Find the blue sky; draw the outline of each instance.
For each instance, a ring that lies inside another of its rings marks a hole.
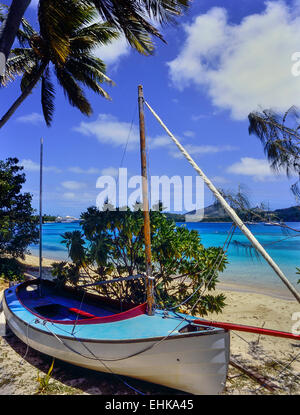
[[[138,137],[137,86],[142,83],[146,99],[191,154],[199,165],[218,187],[235,190],[240,183],[246,185],[253,205],[263,202],[268,203],[272,209],[296,205],[289,188],[294,178],[288,179],[283,175],[275,176],[270,170],[261,145],[257,138],[248,134],[247,114],[254,109],[275,107],[282,111],[294,104],[300,105],[300,79],[291,75],[291,55],[300,50],[300,1],[222,0],[196,0],[188,13],[177,20],[177,26],[160,28],[168,44],[155,40],[156,50],[153,56],[145,57],[132,50],[122,38],[107,48],[94,52],[108,64],[107,75],[115,81],[116,87],[105,86],[113,101],[108,101],[86,90],[94,111],[92,117],[85,117],[76,109],[70,106],[58,85],[55,103],[56,109],[52,126],[47,128],[41,116],[39,87],[35,89],[0,132],[0,158],[16,157],[24,164],[27,180],[23,190],[33,193],[33,207],[38,208],[39,170],[39,139],[44,136],[44,213],[77,216],[90,205],[94,205],[97,196],[96,181],[101,174],[113,174],[120,167],[128,134],[129,141],[122,167],[127,167],[130,175],[140,174]],[[149,146],[149,171],[152,176],[195,175],[188,162],[180,157],[175,145],[167,141],[164,132],[147,110],[146,127]],[[0,111],[1,117],[19,95],[19,84],[17,80],[1,91]],[[36,8],[34,0],[25,16],[32,22],[36,22]],[[212,202],[211,195],[205,191],[205,206]]]

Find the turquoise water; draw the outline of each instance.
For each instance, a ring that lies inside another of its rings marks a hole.
[[[263,259],[257,260],[255,256],[251,256],[242,248],[237,249],[232,243],[228,251],[228,259],[229,263],[225,272],[220,275],[220,282],[269,288],[280,291],[286,289],[281,281],[267,263]],[[300,267],[300,236],[286,239],[288,235],[283,233],[279,227],[273,226],[265,226],[263,224],[249,225],[249,227],[255,236],[281,268],[292,284],[296,284],[300,277],[296,272],[296,267]],[[46,258],[65,260],[69,257],[65,245],[61,244],[61,234],[67,231],[80,230],[80,223],[62,223],[52,224],[43,224],[43,256]],[[206,247],[213,246],[223,246],[231,226],[231,223],[184,223],[177,226],[186,226],[190,229],[195,229],[200,233],[203,245]],[[237,229],[234,235],[232,241],[236,240],[242,242],[248,242],[242,233]],[[38,255],[38,246],[30,246],[31,254]],[[300,230],[300,223],[292,223],[291,226]],[[297,235],[294,231],[289,235]],[[273,242],[280,240],[277,244]]]

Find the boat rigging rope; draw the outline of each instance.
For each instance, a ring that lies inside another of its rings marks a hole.
[[[118,374],[114,373],[108,365],[100,358],[96,356],[95,355],[87,346],[78,339],[76,337],[72,332],[73,337],[81,344],[86,348],[86,350],[94,357],[84,356],[82,353],[78,352],[72,348],[64,342],[46,325],[47,321],[44,321],[43,324],[58,341],[70,350],[75,353],[85,358],[99,361],[111,374],[115,376],[123,383],[128,387],[138,393],[138,394],[145,395],[144,393],[133,387],[121,378]]]
[[[50,329],[48,325],[48,321],[44,320],[42,324],[62,345],[70,350],[74,353],[79,355],[84,358],[92,360],[96,360],[100,362],[109,372],[116,376],[126,385],[140,394],[144,394],[143,393],[132,387],[126,382],[121,379],[119,375],[115,374],[109,366],[104,362],[115,362],[128,359],[139,355],[157,346],[164,341],[170,337],[178,328],[181,325],[185,322],[193,322],[187,318],[190,316],[182,316],[176,314],[181,320],[178,325],[165,336],[161,339],[155,343],[141,350],[130,355],[115,359],[105,359],[97,356],[88,348],[86,344],[76,337],[73,329],[71,334],[74,338],[78,342],[89,352],[91,356],[87,356],[80,352],[74,349],[65,342]],[[192,307],[190,312],[192,313],[194,309],[198,304],[203,294],[210,284],[212,280],[214,274],[213,273],[210,279],[203,292]],[[232,231],[227,236],[224,246],[225,247],[227,241],[227,250],[229,245],[236,227],[235,225],[232,225]],[[223,251],[223,257],[226,251]],[[39,321],[35,320],[36,324]],[[54,326],[56,324],[50,323]],[[69,335],[70,333],[66,331]]]
[[[191,321],[187,318],[190,316],[182,316],[176,314],[181,320],[178,325],[165,336],[155,343],[141,350],[130,355],[125,356],[120,358],[112,359],[108,359],[95,356],[91,350],[79,339],[74,335],[73,331],[70,333],[64,330],[69,336],[71,334],[85,349],[89,351],[89,353],[94,357],[84,355],[71,347],[67,344],[54,333],[47,325],[48,321],[43,321],[43,325],[47,328],[50,333],[56,337],[58,341],[73,352],[80,355],[80,356],[85,358],[94,360],[98,360],[102,362],[113,362],[118,361],[125,360],[129,358],[134,357],[147,351],[155,347],[164,341],[172,335],[172,333],[176,331],[181,324],[186,321],[189,322]],[[198,304],[203,294],[208,287],[211,283],[214,274],[213,274],[207,284],[203,292],[192,307],[190,311],[193,312],[194,309]],[[229,233],[227,237],[225,242],[227,242],[227,246],[229,246],[231,240],[236,227],[233,223],[231,233]],[[53,323],[50,323],[54,326],[57,326]],[[63,330],[60,326],[59,329]],[[223,256],[225,253],[223,250]]]
[[[22,356],[19,362],[20,365],[23,364],[23,360],[25,360],[27,356],[29,348],[29,325],[37,319],[35,318],[31,320],[27,323],[26,336],[26,345],[27,345],[25,353],[23,357]]]
[[[132,119],[129,131],[124,148],[119,168],[122,168],[124,160],[127,150],[127,149],[129,142],[133,126],[133,123],[136,115],[137,109],[137,105],[135,105],[134,108]],[[116,185],[118,185],[119,176],[118,174]]]

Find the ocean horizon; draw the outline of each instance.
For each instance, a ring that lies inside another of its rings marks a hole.
[[[234,284],[252,287],[262,290],[267,290],[280,292],[287,292],[286,288],[282,282],[272,269],[259,254],[259,260],[254,253],[250,254],[249,250],[235,246],[234,241],[248,243],[248,241],[238,228],[236,229],[227,253],[228,263],[225,271],[219,275],[219,279],[220,283]],[[286,275],[290,282],[295,285],[300,278],[296,273],[296,267],[300,267],[300,233],[298,237],[296,232],[285,233],[277,226],[266,226],[262,224],[247,225],[251,231]],[[42,244],[43,257],[55,260],[68,260],[68,252],[66,246],[61,243],[63,233],[81,229],[80,224],[77,222],[73,223],[47,223],[43,224]],[[202,244],[206,247],[213,246],[218,246],[222,247],[227,237],[232,224],[230,223],[199,223],[177,223],[178,226],[185,226],[189,229],[194,229],[198,231],[200,235]],[[39,255],[39,248],[36,244],[29,247],[30,254]],[[297,229],[300,229],[300,222],[288,224]]]

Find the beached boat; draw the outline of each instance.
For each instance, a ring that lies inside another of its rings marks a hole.
[[[154,280],[152,276],[150,230],[145,149],[144,118],[143,112],[144,100],[141,87],[139,87],[141,162],[143,181],[144,226],[146,269],[146,274],[95,283],[100,284],[112,283],[120,279],[146,278],[147,300],[145,304],[131,306],[123,304],[123,310],[112,300],[87,293],[83,296],[82,291],[69,288],[56,289],[54,283],[42,280],[40,255],[40,278],[11,287],[4,292],[3,307],[8,326],[24,343],[41,352],[76,365],[100,371],[129,376],[160,384],[194,394],[218,394],[224,389],[229,362],[230,346],[229,330],[240,330],[291,338],[299,340],[300,336],[265,329],[210,322],[188,315],[155,308],[154,287]],[[264,257],[299,301],[299,294],[286,279],[283,273],[265,251],[198,166],[194,166],[236,224]],[[185,155],[185,151],[170,132],[165,129]],[[190,164],[195,164],[188,154]],[[156,115],[150,106],[146,103],[150,110]]]
[[[84,306],[81,302],[81,296],[70,290],[56,291],[51,283],[42,281],[43,296],[40,296],[37,281],[33,280],[10,288],[5,291],[3,306],[8,325],[15,335],[31,347],[41,352],[76,365],[99,371],[119,374],[141,379],[195,394],[216,394],[221,392],[225,386],[229,357],[229,332],[223,329],[193,324],[194,317],[156,310],[153,317],[146,314],[146,303],[120,312],[113,302],[90,295],[85,296]]]

